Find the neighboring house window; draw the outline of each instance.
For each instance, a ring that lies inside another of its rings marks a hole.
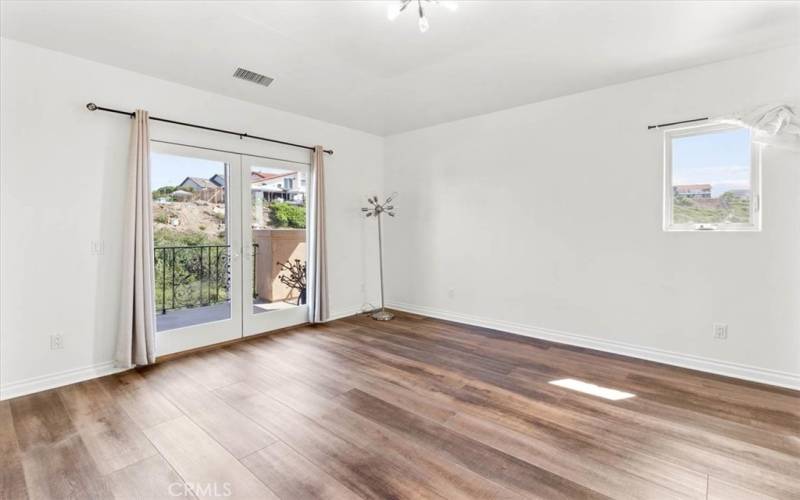
[[[712,124],[667,131],[664,142],[665,176],[664,229],[670,231],[718,230],[737,231],[751,231],[760,229],[760,149],[752,143],[750,129],[729,125]]]
[[[284,181],[284,186],[286,190],[290,190],[293,189],[293,179],[291,178],[286,178]]]

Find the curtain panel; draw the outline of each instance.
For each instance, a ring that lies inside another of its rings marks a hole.
[[[325,206],[326,199],[325,191],[324,152],[322,146],[315,146],[312,155],[310,192],[311,192],[309,218],[310,225],[309,238],[309,260],[307,268],[308,276],[308,306],[310,323],[319,323],[327,321],[330,317],[327,263]]]
[[[115,361],[118,367],[129,367],[155,363],[155,333],[156,329],[154,295],[154,266],[150,174],[149,120],[147,111],[136,110],[133,118],[128,166],[126,205],[123,227],[123,255],[121,285],[121,306],[116,348]]]

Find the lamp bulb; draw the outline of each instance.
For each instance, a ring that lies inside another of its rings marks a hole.
[[[419,28],[422,33],[425,33],[430,28],[429,23],[426,17],[422,15],[419,19]]]
[[[401,12],[401,4],[393,3],[388,6],[387,11],[387,17],[389,21],[393,21],[397,19],[397,18]]]

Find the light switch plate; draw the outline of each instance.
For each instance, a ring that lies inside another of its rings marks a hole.
[[[99,256],[104,254],[104,241],[102,240],[96,240],[91,242],[91,254]]]

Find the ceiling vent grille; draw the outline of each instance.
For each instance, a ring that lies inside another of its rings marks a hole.
[[[244,80],[261,85],[267,87],[274,81],[274,79],[258,73],[241,68],[237,68],[233,75],[236,78]]]

